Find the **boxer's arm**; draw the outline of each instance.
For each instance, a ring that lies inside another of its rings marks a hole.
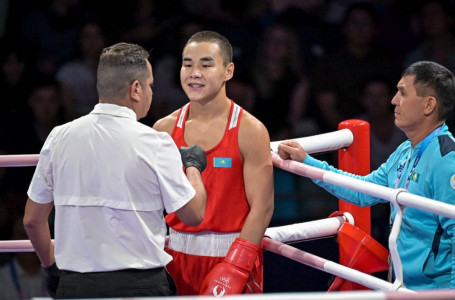
[[[273,213],[274,203],[273,167],[270,149],[270,139],[267,130],[263,124],[247,112],[244,112],[240,127],[239,136],[239,146],[243,161],[243,170],[247,200],[250,206],[250,210],[239,237],[257,245],[260,245],[265,231],[269,224]]]
[[[204,279],[201,287],[200,294],[205,295],[211,295],[216,287],[220,284],[220,278],[225,278],[229,281],[229,285],[224,285],[224,293],[229,294],[238,294],[242,292],[249,278],[258,256],[262,248],[260,247],[265,230],[268,226],[273,213],[274,190],[273,181],[273,167],[271,159],[270,144],[269,134],[263,124],[246,112],[244,112],[239,133],[239,149],[243,159],[243,169],[245,189],[248,202],[250,206],[250,211],[247,217],[239,237],[234,241],[222,263],[215,266]]]

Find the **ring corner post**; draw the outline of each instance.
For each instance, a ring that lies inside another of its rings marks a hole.
[[[354,137],[353,142],[349,147],[338,150],[338,159],[339,169],[358,175],[366,175],[370,173],[370,126],[368,122],[356,119],[351,119],[342,122],[339,124],[338,129],[349,129],[352,133]],[[363,230],[366,234],[371,234],[370,207],[362,207],[339,200],[339,210],[343,212],[348,212],[353,215],[356,226]]]
[[[338,159],[339,169],[358,175],[366,175],[370,173],[370,126],[368,122],[356,119],[352,119],[341,122],[337,129],[349,129],[353,135],[353,141],[351,145],[346,148],[340,149],[338,151]],[[339,199],[339,211],[344,212],[349,212],[354,217],[355,226],[362,230],[369,235],[371,234],[371,212],[370,207],[361,207]],[[343,265],[347,265],[351,258],[346,252],[340,251],[339,254],[339,262]],[[343,290],[353,290],[364,289],[362,286],[349,282],[340,289]],[[340,244],[340,249],[344,248]]]

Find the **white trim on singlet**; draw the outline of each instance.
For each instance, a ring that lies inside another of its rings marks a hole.
[[[234,106],[232,115],[228,130],[229,130],[236,127],[238,122],[240,111],[240,106],[234,103]],[[177,127],[182,128],[183,128],[183,124],[189,104],[188,102],[182,109],[177,123]]]
[[[240,111],[240,106],[234,103],[234,106],[232,115],[230,124],[228,129],[230,130],[231,129],[236,127],[238,122]]]
[[[168,247],[173,250],[188,254],[194,255],[216,257],[225,257],[234,240],[239,236],[240,232],[228,233],[220,233],[208,231],[204,231],[195,233],[183,232],[176,231],[170,228],[169,237],[169,242]]]
[[[187,109],[188,109],[189,103],[188,103],[182,108],[177,125],[177,127],[182,128],[183,128],[183,122],[185,118]]]

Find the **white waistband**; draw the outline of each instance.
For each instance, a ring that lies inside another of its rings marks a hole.
[[[219,233],[208,231],[193,233],[175,231],[170,227],[169,242],[168,247],[173,250],[188,254],[195,255],[217,257],[225,257],[233,241],[239,236],[240,232],[230,233]]]

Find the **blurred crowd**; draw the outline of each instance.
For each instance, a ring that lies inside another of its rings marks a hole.
[[[183,105],[187,100],[180,86],[179,75],[183,45],[192,34],[201,30],[214,30],[226,36],[234,47],[235,77],[227,83],[227,95],[254,115],[266,125],[273,141],[312,135],[336,130],[340,121],[356,118],[368,121],[371,126],[371,169],[377,168],[406,137],[394,126],[393,108],[390,102],[396,90],[395,86],[403,69],[413,62],[421,60],[433,60],[455,71],[454,0],[376,0],[364,1],[342,0],[255,0],[239,1],[217,0],[96,0],[11,0],[0,2],[0,99],[1,105],[0,130],[0,154],[37,154],[52,127],[89,113],[97,102],[96,73],[99,54],[105,46],[122,41],[136,43],[150,50],[155,80],[153,102],[149,114],[142,122],[149,125]],[[276,169],[275,176],[276,207],[272,225],[325,217],[337,208],[337,202],[306,179]],[[8,240],[13,236],[15,222],[22,217],[28,187],[34,167],[0,168],[0,240]],[[382,241],[388,234],[386,227],[388,211],[386,207],[373,212],[373,235]],[[328,153],[326,159],[336,164],[336,157]],[[448,122],[449,128],[455,128],[455,123],[451,117]]]

